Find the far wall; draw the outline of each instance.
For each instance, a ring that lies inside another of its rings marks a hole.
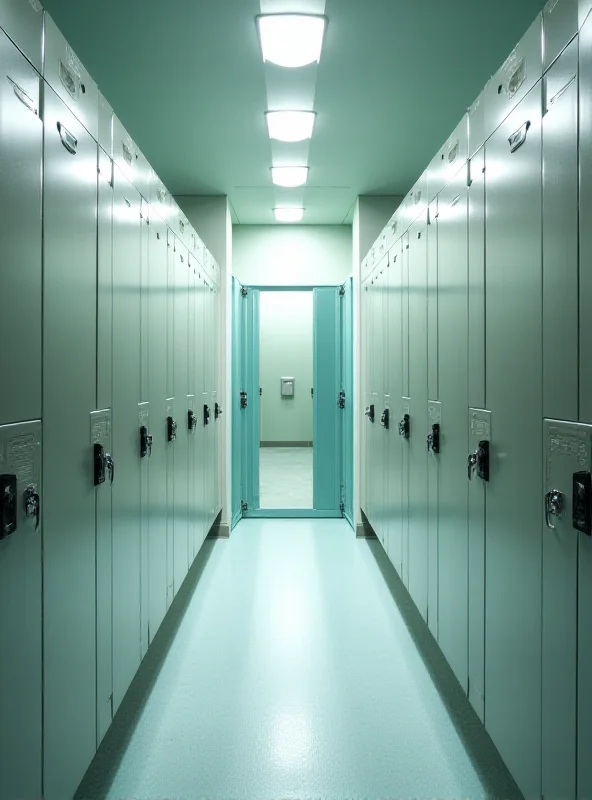
[[[313,384],[313,292],[272,292],[262,291],[260,295],[260,339],[261,435],[261,442],[313,442],[313,405],[310,391]],[[293,398],[282,398],[280,391],[280,377],[293,377],[295,381],[295,393]]]

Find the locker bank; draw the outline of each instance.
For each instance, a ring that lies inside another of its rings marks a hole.
[[[90,798],[451,797],[592,798],[592,369],[589,351],[592,327],[592,0],[411,4],[378,0],[259,0],[145,5],[133,0],[87,5],[61,0],[0,0],[0,800]]]

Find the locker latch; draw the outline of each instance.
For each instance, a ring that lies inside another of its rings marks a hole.
[[[140,426],[140,457],[144,458],[152,455],[152,451],[153,437],[149,434],[146,426]]]
[[[390,411],[387,407],[387,409],[384,409],[380,420],[381,424],[384,428],[388,430],[389,429],[390,415]]]
[[[437,454],[440,452],[440,423],[435,423],[431,426],[431,430],[427,437],[427,450]]]
[[[366,408],[365,414],[368,418],[371,423],[375,423],[375,407],[372,403],[370,406]]]
[[[345,398],[346,396],[344,391],[340,391],[339,394],[338,402],[337,404],[339,409],[345,409]]]
[[[590,472],[583,471],[574,473],[573,478],[573,494],[572,498],[573,510],[573,527],[577,530],[588,535],[592,535],[592,478]]]
[[[477,476],[486,482],[489,481],[489,442],[484,440],[480,442],[476,451],[469,455],[468,460],[468,477],[471,481],[473,472],[476,472]]]
[[[177,432],[178,427],[176,422],[172,416],[167,416],[167,441],[172,442],[176,440]]]
[[[188,429],[190,433],[195,434],[197,427],[197,416],[193,410],[188,410]]]
[[[94,443],[94,487],[104,484],[108,475],[110,484],[113,484],[114,474],[114,462],[112,456],[106,452],[104,446],[99,443]]]
[[[550,490],[545,497],[545,516],[547,527],[553,530],[555,529],[555,525],[551,522],[551,517],[561,517],[564,509],[564,496],[559,490]]]
[[[35,530],[38,530],[40,519],[40,497],[34,485],[30,485],[25,489],[24,499],[25,513],[27,517],[35,519]]]
[[[246,409],[248,404],[248,397],[247,392],[241,391],[240,394],[240,408],[242,409]]]
[[[204,425],[209,425],[210,415],[210,409],[208,405],[204,403],[203,412]]]
[[[405,439],[409,439],[410,433],[410,414],[405,414],[403,418],[399,423],[399,435],[405,438]]]
[[[214,415],[216,420],[220,419],[219,418],[222,414],[223,413],[221,407],[216,401],[215,406]]]
[[[17,530],[17,480],[16,475],[11,475],[5,474],[0,476],[0,539],[6,538]]]

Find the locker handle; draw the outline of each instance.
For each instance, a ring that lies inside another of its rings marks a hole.
[[[555,530],[555,526],[551,521],[551,516],[561,517],[564,507],[564,496],[559,490],[550,490],[545,496],[545,514],[546,524],[549,529]]]
[[[531,123],[530,121],[527,121],[514,133],[507,139],[510,145],[510,152],[513,153],[517,151],[524,143],[526,139]]]
[[[73,155],[76,155],[77,151],[77,140],[59,121],[57,124],[57,128],[63,145],[66,149],[69,152]]]
[[[25,513],[27,517],[35,517],[35,530],[39,529],[40,515],[40,497],[34,486],[30,484],[25,491]]]
[[[38,115],[38,110],[33,99],[14,81],[7,75],[7,80],[9,81],[13,88],[14,93],[18,100],[26,107],[32,112],[36,115]]]

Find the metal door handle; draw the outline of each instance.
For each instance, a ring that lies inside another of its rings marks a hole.
[[[63,123],[57,122],[57,127],[62,143],[66,150],[73,155],[76,155],[77,151],[77,139],[61,124]]]
[[[555,526],[551,521],[551,516],[561,517],[564,509],[564,496],[559,490],[549,490],[545,496],[545,516],[547,527],[552,530],[555,530]]]
[[[18,100],[33,113],[38,116],[38,110],[33,99],[14,81],[7,75],[8,82],[9,81],[13,88],[14,93]]]

